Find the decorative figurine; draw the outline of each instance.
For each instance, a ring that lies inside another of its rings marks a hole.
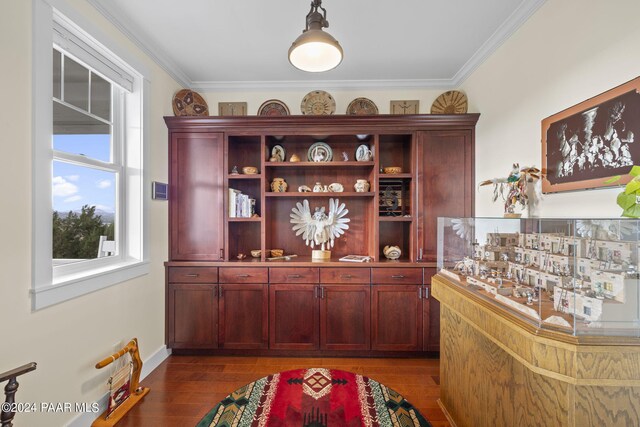
[[[300,158],[297,154],[294,153],[290,158],[289,162],[300,162],[301,159]]]
[[[304,199],[302,203],[297,202],[290,215],[290,221],[293,225],[293,229],[297,237],[301,235],[306,245],[312,248],[316,245],[320,245],[320,250],[312,250],[312,259],[329,259],[331,255],[329,248],[334,246],[334,240],[344,234],[349,227],[347,223],[351,220],[345,217],[349,212],[344,203],[340,204],[339,200],[330,198],[328,213],[325,212],[325,207],[316,207],[314,213],[311,214],[308,200]]]
[[[315,192],[323,192],[324,190],[322,184],[320,182],[316,182],[314,186],[312,191]]]
[[[312,191],[311,188],[306,185],[302,185],[298,187],[298,192],[310,192]]]
[[[231,175],[237,175],[239,174],[238,167],[234,165],[231,172]]]
[[[518,203],[522,209],[527,208],[529,217],[531,217],[540,200],[542,195],[541,184],[541,171],[534,167],[520,167],[518,163],[514,163],[511,171],[508,177],[504,178],[495,178],[481,182],[478,186],[493,185],[493,199],[494,203],[500,196],[504,201],[505,217],[516,218],[521,215],[514,212]]]
[[[344,151],[342,152],[343,160],[344,161],[349,161],[349,159],[348,154]]]

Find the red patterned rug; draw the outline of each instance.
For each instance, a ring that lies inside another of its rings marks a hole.
[[[321,368],[309,368],[282,372],[273,374],[246,385],[230,394],[215,407],[198,423],[197,427],[250,427],[273,426],[319,427],[393,426],[404,427],[422,426],[430,427],[429,422],[409,403],[397,392],[367,377],[344,371]]]

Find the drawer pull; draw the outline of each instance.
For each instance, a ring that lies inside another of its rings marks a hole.
[[[422,287],[418,288],[418,295],[419,293],[418,298],[421,299],[422,299]]]
[[[241,278],[247,278],[251,276],[248,274],[237,274],[236,277]]]
[[[426,287],[424,289],[424,298],[427,299],[429,298],[429,289],[430,288]]]
[[[290,274],[286,276],[289,278],[294,279],[296,279],[301,278],[301,275],[297,274]]]
[[[199,274],[193,273],[187,273],[189,274],[185,274],[185,277],[195,278],[199,277]]]
[[[403,275],[392,275],[391,277],[394,279],[403,279],[406,277]]]
[[[353,277],[353,275],[349,274],[348,274],[341,275],[341,278],[346,279],[352,279]]]

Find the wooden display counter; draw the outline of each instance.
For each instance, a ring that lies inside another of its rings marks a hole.
[[[440,301],[441,350],[441,390],[440,403],[452,424],[457,427],[510,426],[568,426],[575,427],[598,426],[640,426],[640,338],[576,336],[540,329],[501,308],[451,279],[436,274],[432,279],[432,295]]]

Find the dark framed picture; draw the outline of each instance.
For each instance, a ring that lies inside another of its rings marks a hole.
[[[587,100],[547,118],[542,121],[542,170],[544,175],[542,185],[543,192],[548,193],[597,188],[628,183],[627,175],[633,165],[640,161],[640,141],[636,141],[636,136],[640,136],[640,77]],[[626,178],[612,184],[605,182],[610,178],[620,175]]]

